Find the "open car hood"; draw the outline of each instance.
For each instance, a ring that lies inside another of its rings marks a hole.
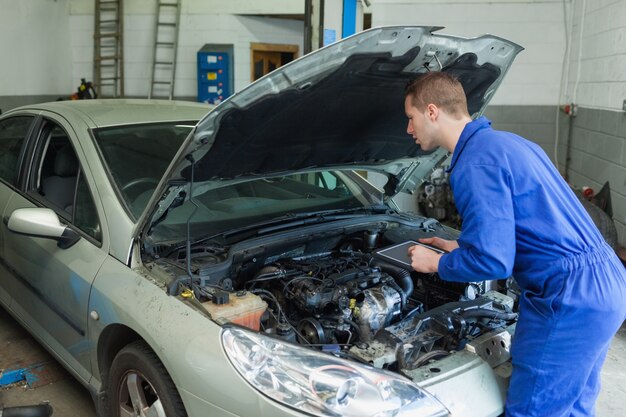
[[[175,198],[180,198],[179,190],[192,179],[191,164],[194,163],[193,180],[195,184],[221,183],[225,181],[290,174],[318,169],[363,169],[387,173],[390,180],[384,191],[389,197],[401,191],[413,190],[438,162],[445,158],[445,151],[439,150],[426,155],[406,132],[407,120],[404,111],[404,89],[407,82],[419,74],[431,71],[444,71],[457,76],[465,89],[470,114],[474,117],[480,115],[498,87],[514,58],[523,48],[512,42],[490,35],[469,39],[433,33],[441,27],[386,27],[367,30],[311,53],[272,72],[223,102],[204,117],[184,143],[165,175],[144,215],[153,220],[158,219]]]

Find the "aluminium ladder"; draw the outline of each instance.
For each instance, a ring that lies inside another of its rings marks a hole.
[[[157,0],[157,7],[155,21],[154,43],[152,67],[150,82],[150,88],[148,98],[166,98],[172,101],[174,89],[178,36],[180,18],[181,0]]]
[[[95,0],[94,50],[94,87],[99,97],[124,97],[123,45],[123,0]]]

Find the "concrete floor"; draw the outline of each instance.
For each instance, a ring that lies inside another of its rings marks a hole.
[[[0,387],[0,404],[5,407],[38,404],[48,400],[54,409],[53,417],[96,417],[95,409],[89,392],[68,373],[4,310],[0,306],[0,369],[14,369],[22,367],[28,367],[37,364],[42,371],[36,373],[36,381],[31,383],[33,387],[29,387],[26,383],[20,382],[4,387]]]
[[[22,367],[34,364],[44,364],[40,369],[46,369],[37,375],[38,379],[32,388],[24,383],[17,383],[0,389],[0,405],[9,406],[29,405],[49,401],[54,409],[53,417],[96,417],[94,406],[88,391],[58,365],[52,357],[36,342],[0,306],[0,369],[7,366],[6,362],[10,359],[6,352],[16,351],[21,353],[18,361]],[[613,341],[602,374],[603,387],[597,403],[597,417],[614,417],[626,415],[626,322]]]

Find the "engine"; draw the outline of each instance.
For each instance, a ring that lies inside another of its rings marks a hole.
[[[234,257],[227,249],[205,246],[194,248],[191,266],[197,277],[194,291],[213,319],[220,323],[230,322],[246,326],[274,337],[381,367],[408,370],[418,368],[429,361],[448,355],[451,351],[463,349],[465,345],[494,330],[500,331],[515,321],[517,314],[513,313],[513,298],[489,289],[485,283],[468,284],[445,282],[435,274],[419,274],[382,261],[373,255],[373,249],[407,239],[404,230],[395,230],[384,235],[365,231],[349,235],[324,236],[318,239],[308,238],[299,245],[276,244],[274,248],[253,246],[251,250],[239,250]],[[159,261],[161,268],[182,267],[186,261],[182,252],[173,257]],[[170,285],[170,291],[174,296],[181,285],[185,286],[190,278],[184,275]]]
[[[248,290],[268,299],[269,305],[276,304],[278,315],[271,316],[265,326],[285,338],[312,345],[337,344],[349,345],[360,340],[371,340],[377,332],[400,318],[412,290],[410,274],[390,265],[380,265],[373,262],[371,256],[361,253],[344,253],[328,254],[300,259],[282,260],[264,268],[248,284]]]
[[[419,299],[425,288],[430,293],[437,292],[433,287],[438,282],[445,286],[439,295],[424,298],[428,300],[445,300],[450,291],[435,275],[417,277],[418,288],[414,289],[414,277],[410,272],[378,260],[365,252],[341,251],[301,258],[281,259],[263,268],[247,285],[247,290],[265,299],[270,307],[260,326],[265,333],[293,342],[345,355],[381,367],[397,367],[403,369],[414,369],[431,359],[446,356],[449,351],[462,349],[467,342],[491,330],[505,326],[518,316],[512,312],[513,299],[494,291],[489,291],[470,299],[458,291],[452,301],[436,306],[426,304]],[[475,291],[482,292],[474,284]]]

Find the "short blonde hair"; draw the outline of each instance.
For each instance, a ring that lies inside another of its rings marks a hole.
[[[405,89],[405,98],[410,96],[412,99],[412,103],[418,110],[424,111],[428,104],[433,104],[442,109],[447,113],[457,118],[464,116],[469,116],[466,95],[460,82],[454,77],[446,73],[437,71],[420,75],[408,83]]]

